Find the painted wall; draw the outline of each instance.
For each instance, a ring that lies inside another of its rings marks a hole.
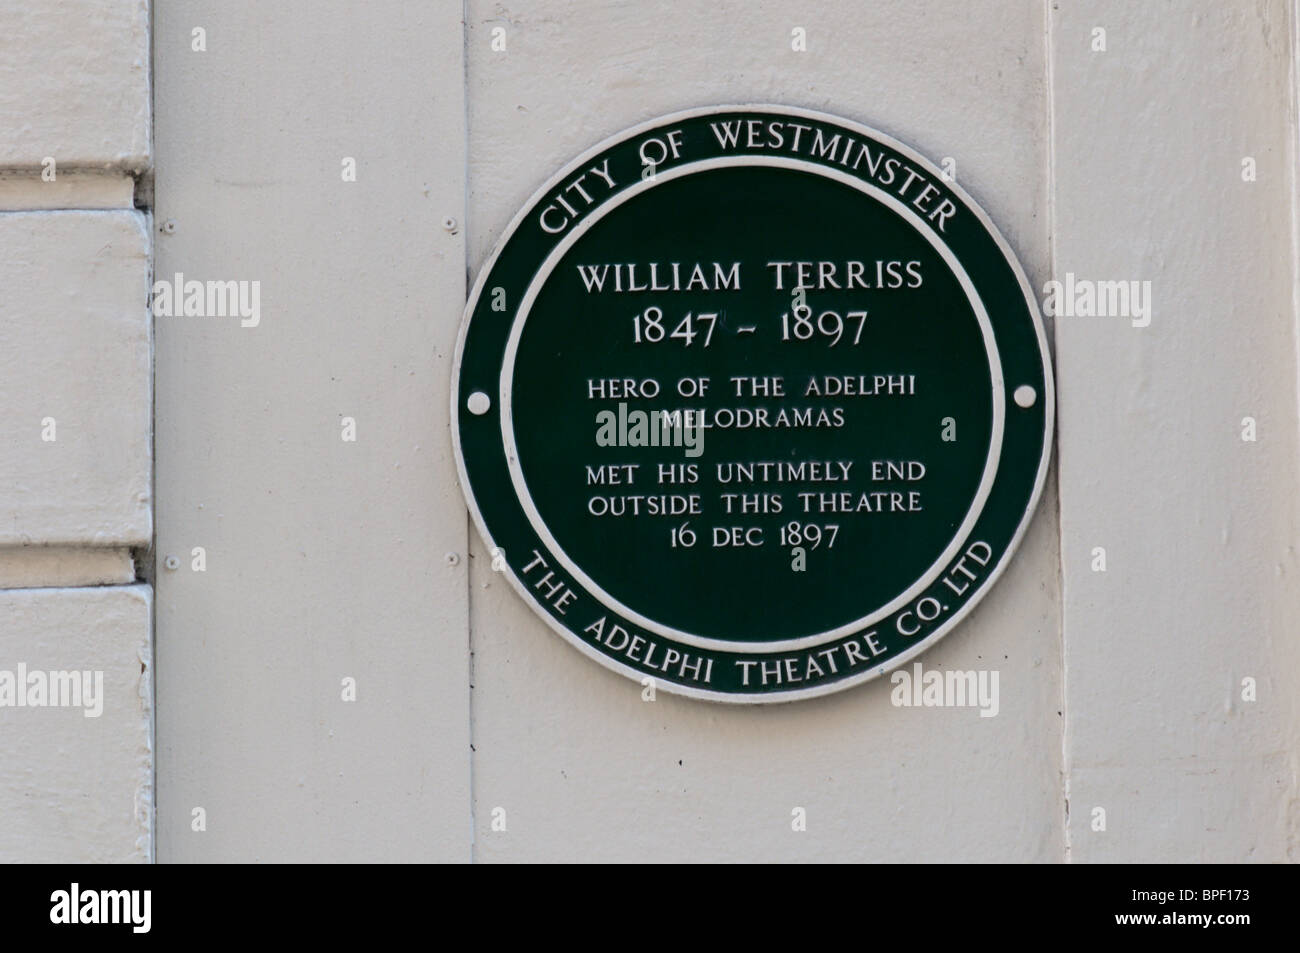
[[[149,10],[144,0],[70,0],[57,5],[11,5],[0,15],[4,70],[0,91],[0,419],[0,838],[0,862],[145,861],[153,854],[152,659],[152,589],[142,581],[152,534],[151,323],[147,300],[152,249],[150,215],[135,206],[136,183],[150,164]]]
[[[639,684],[596,667],[547,631],[490,568],[477,537],[472,540],[471,609],[476,857],[481,860],[598,859],[1053,860],[1064,854],[1064,806],[1061,794],[1059,579],[1055,491],[1050,488],[1012,566],[970,619],[923,658],[927,667],[999,670],[1004,708],[995,719],[970,711],[894,708],[887,679],[817,700],[756,710],[712,705],[665,695],[643,703]],[[1049,275],[1047,96],[1043,4],[1004,4],[1003,16],[944,16],[939,5],[839,3],[793,11],[789,5],[693,4],[674,17],[643,3],[602,7],[572,3],[503,12],[493,4],[470,4],[468,31],[469,178],[468,251],[472,270],[482,264],[505,224],[544,178],[578,152],[636,122],[689,106],[767,100],[820,109],[867,123],[937,159],[955,157],[958,178],[1003,229],[1035,285]],[[808,30],[808,52],[790,49],[795,26]],[[949,72],[949,52],[959,48],[965,73],[960,79]],[[505,28],[507,52],[492,52],[491,31]],[[507,831],[491,830],[492,811],[505,808]],[[794,808],[806,810],[807,831],[792,831]]]
[[[104,737],[25,711],[22,732],[0,734],[0,815],[29,810],[32,834],[0,841],[1,856],[148,857],[147,588],[130,560],[150,538],[146,277],[151,244],[158,277],[260,283],[258,316],[156,317],[155,483],[156,575],[157,852],[159,860],[1290,860],[1300,848],[1297,541],[1296,6],[1293,2],[990,0],[984,2],[530,3],[167,2],[154,10],[154,218],[132,209],[133,174],[150,166],[144,5],[77,3],[98,18],[47,43],[74,45],[62,87],[46,73],[0,95],[0,123],[30,148],[0,154],[0,230],[20,306],[6,302],[3,461],[17,477],[0,490],[0,569],[11,584],[0,646],[10,655],[115,671],[120,720],[95,722],[112,739],[93,813],[42,750],[59,737],[98,752]],[[1050,280],[1150,281],[1150,316],[1049,318],[1058,382],[1057,455],[1041,505],[1012,566],[966,622],[920,659],[928,667],[999,671],[1001,711],[894,708],[887,680],[795,705],[734,709],[657,694],[594,665],[564,644],[492,572],[456,487],[447,416],[449,365],[467,285],[519,206],[565,160],[634,123],[686,107],[748,100],[812,107],[868,124],[956,167],[958,180],[993,217],[1038,289]],[[93,62],[110,108],[87,116],[73,63]],[[51,149],[66,152],[77,178],[45,192],[34,175]],[[59,417],[59,442],[39,444],[42,417]]]
[[[1065,3],[1052,20],[1053,274],[1150,281],[1153,305],[1149,327],[1116,319],[1061,318],[1056,322],[1067,782],[1070,856],[1085,861],[1300,861],[1300,800],[1297,796],[1300,587],[1297,583],[1296,224],[1295,6],[1277,3],[1105,4],[1100,12]],[[1095,54],[1081,38],[1104,23],[1108,52]],[[1097,808],[1106,810],[1107,831],[1092,830]],[[1106,572],[1092,572],[1097,549],[1105,549]]]
[[[157,320],[157,450],[159,562],[174,554],[179,568],[158,571],[158,711],[159,857],[164,860],[467,860],[470,856],[469,642],[466,579],[466,515],[447,447],[446,413],[451,345],[465,294],[463,41],[458,17],[446,4],[387,3],[160,4],[155,11],[156,109],[156,218],[174,227],[157,241],[158,275],[260,282],[260,319],[217,316]],[[344,158],[356,159],[356,182],[344,181]],[[205,30],[206,52],[194,51],[196,27]]]

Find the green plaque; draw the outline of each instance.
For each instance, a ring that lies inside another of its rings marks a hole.
[[[1027,526],[1048,469],[1053,415],[1052,375],[1037,305],[1020,266],[985,214],[941,169],[897,141],[856,123],[801,109],[765,106],[693,109],[638,126],[592,149],[551,179],[513,220],[474,285],[458,341],[451,415],[462,486],[495,568],[556,631],[596,661],[639,681],[698,698],[726,701],[782,701],[832,692],[880,675],[920,652],[960,622],[1001,573]]]

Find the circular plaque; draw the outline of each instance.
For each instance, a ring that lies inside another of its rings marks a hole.
[[[815,112],[771,105],[693,109],[638,126],[594,148],[551,179],[515,218],[475,282],[457,344],[451,417],[462,486],[493,565],[555,630],[594,659],[639,681],[695,697],[726,701],[781,701],[833,692],[893,669],[956,626],[998,577],[1024,532],[1046,476],[1053,418],[1052,374],[1037,306],[1022,270],[988,218],[946,174],[911,149],[867,127]]]

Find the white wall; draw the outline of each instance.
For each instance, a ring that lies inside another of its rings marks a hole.
[[[157,574],[159,855],[162,860],[468,860],[470,821],[466,518],[445,433],[450,354],[465,292],[463,229],[444,230],[444,217],[464,221],[463,40],[458,16],[448,4],[295,2],[273,4],[172,2],[156,9],[156,218],[176,227],[157,241],[158,275],[261,282],[261,319],[255,328],[238,318],[158,318],[157,335],[158,556],[177,555],[181,568]],[[356,158],[356,182],[342,179],[342,158]],[[206,29],[206,53],[191,50],[195,27]],[[342,440],[345,416],[356,421],[356,442]],[[193,549],[205,550],[206,571],[194,572]],[[344,679],[355,679],[356,701],[344,701]],[[206,830],[194,830],[194,809],[205,811]]]
[[[165,860],[1288,860],[1297,850],[1297,488],[1295,4],[1289,0],[882,2],[631,3],[167,2],[154,11],[156,224],[132,208],[133,173],[149,168],[148,40],[144,4],[76,1],[51,19],[23,11],[5,34],[33,39],[0,99],[0,228],[5,306],[0,512],[0,662],[106,670],[112,714],[85,728],[76,712],[1,711],[0,815],[24,818],[23,834],[0,835],[0,858],[139,859],[149,856],[149,591],[130,559],[151,535],[147,288],[150,245],[159,275],[261,282],[261,320],[158,317],[156,366],[158,859]],[[568,648],[491,571],[456,488],[446,413],[450,358],[467,282],[535,186],[576,153],[634,123],[688,106],[750,100],[806,106],[865,122],[957,167],[957,177],[1007,236],[1035,287],[1063,276],[1152,282],[1152,323],[1064,316],[1055,321],[1059,451],[1039,510],[1012,566],[970,618],[921,659],[928,667],[999,670],[1001,713],[891,707],[887,680],[795,705],[732,708],[642,692]],[[61,745],[92,766],[93,791],[51,760]],[[64,156],[56,184],[34,178],[45,155]],[[59,441],[40,442],[42,417],[58,417]],[[808,52],[790,50],[792,28],[807,30]],[[807,832],[791,831],[792,808],[807,809]],[[342,181],[343,157],[357,159],[357,182]],[[1243,417],[1257,420],[1258,440],[1241,440]],[[342,418],[356,419],[357,441],[341,440]],[[1242,158],[1256,160],[1256,181],[1242,181]]]
[[[825,698],[756,710],[689,701],[662,693],[645,704],[638,684],[597,667],[551,634],[490,569],[475,536],[470,629],[475,653],[473,710],[476,858],[481,860],[598,859],[1052,860],[1064,852],[1064,804],[1061,796],[1060,667],[1056,500],[1049,489],[1014,564],[970,619],[923,658],[930,667],[999,670],[1004,708],[997,718],[981,718],[972,710],[901,709],[890,706],[888,678]],[[478,269],[509,219],[543,179],[575,154],[630,125],[677,109],[713,103],[768,101],[821,109],[872,125],[937,159],[956,157],[958,180],[986,207],[1018,252],[1034,284],[1048,275],[1046,85],[1043,4],[1027,2],[972,7],[954,19],[951,4],[817,4],[688,4],[670,16],[658,5],[562,3],[509,8],[472,1],[468,20],[469,186],[468,234],[471,268]],[[807,29],[808,53],[791,51],[791,29]],[[506,28],[506,53],[490,50],[491,29]],[[794,807],[807,809],[807,832],[790,830]],[[490,830],[495,807],[506,809],[507,832]]]
[[[1070,855],[1082,861],[1299,861],[1300,675],[1297,490],[1295,195],[1294,7],[1286,3],[1108,3],[1065,5],[1052,21],[1054,272],[1092,278],[1143,279],[1153,283],[1150,326],[1112,318],[1059,318],[1057,356]],[[1089,38],[1096,25],[1107,30],[1107,52],[1092,53]],[[1242,441],[1245,417],[1257,421],[1258,441]],[[1243,701],[1243,678],[1257,680],[1257,700]],[[1097,546],[1106,549],[1106,572],[1091,571]],[[1254,158],[1258,178],[1244,182],[1242,159]],[[1096,808],[1106,810],[1106,831],[1092,829]]]
[[[92,672],[103,678],[102,712],[89,718],[78,708],[0,706],[0,861],[145,861],[152,856],[151,588],[137,583],[136,560],[152,537],[151,350],[148,296],[151,248],[149,215],[134,209],[135,174],[146,171],[150,160],[148,6],[141,0],[72,0],[56,5],[10,5],[0,18],[5,78],[0,89],[0,421],[0,672]]]

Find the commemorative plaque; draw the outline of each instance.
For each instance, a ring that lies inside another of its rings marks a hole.
[[[1037,306],[1020,266],[985,214],[944,172],[909,148],[857,123],[795,108],[746,106],[691,110],[641,125],[595,147],[548,181],[512,222],[473,287],[457,347],[451,415],[462,486],[494,565],[551,627],[595,660],[644,683],[712,701],[780,701],[822,694],[865,681],[906,661],[959,623],[1001,573],[1027,525],[1045,479],[1053,418],[1052,376]]]

